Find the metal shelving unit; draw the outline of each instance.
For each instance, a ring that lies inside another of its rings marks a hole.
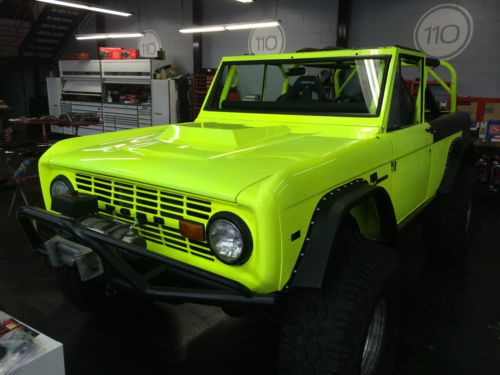
[[[202,107],[204,101],[214,77],[214,73],[210,72],[204,73],[193,74],[192,87],[192,112],[193,118],[196,118]]]
[[[102,120],[102,125],[90,126],[81,131],[82,135],[129,129],[177,122],[177,93],[174,79],[160,80],[153,79],[154,70],[163,62],[154,60],[89,60],[85,61],[59,61],[60,77],[47,79],[50,115],[57,117],[72,113],[92,113]],[[108,102],[108,93],[120,86],[135,87],[148,94],[139,102],[127,103],[116,101]],[[69,129],[56,126],[52,126],[52,131],[58,133],[68,133]]]

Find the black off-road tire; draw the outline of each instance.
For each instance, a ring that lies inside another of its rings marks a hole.
[[[468,250],[472,241],[476,220],[476,212],[477,185],[475,169],[473,167],[462,165],[459,170],[453,191],[449,194],[440,194],[428,211],[424,219],[423,226],[423,239],[428,257],[433,261],[439,263],[461,263],[466,261]]]
[[[326,279],[323,287],[320,291],[306,290],[297,291],[292,294],[285,310],[279,351],[278,370],[279,374],[323,374],[348,375],[361,374],[366,375],[391,374],[395,363],[400,317],[400,294],[398,290],[398,261],[393,251],[385,246],[359,238],[344,244],[346,255],[336,269],[333,276]],[[367,365],[362,366],[364,355],[365,342],[376,311],[379,318],[380,308],[385,315],[385,323],[378,332],[382,332],[382,339],[378,341],[380,348],[377,355],[369,358],[376,358],[370,372]]]

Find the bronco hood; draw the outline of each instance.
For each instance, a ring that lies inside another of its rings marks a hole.
[[[130,131],[110,133],[62,141],[49,151],[43,161],[49,165],[111,176],[169,188],[224,200],[235,201],[239,192],[258,181],[266,178],[292,165],[333,152],[355,141],[355,137],[351,138],[338,138],[333,134],[324,132],[329,126],[311,127],[309,132],[302,125],[299,131],[292,126],[280,125],[250,127],[243,125],[232,125],[216,123],[187,123],[182,124],[140,129]]]

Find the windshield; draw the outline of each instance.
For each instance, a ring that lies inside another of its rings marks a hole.
[[[298,114],[319,115],[374,116],[378,115],[388,66],[388,58],[383,57],[367,58],[318,59],[277,61],[233,62],[224,63],[218,74],[205,109],[210,110],[267,113]]]

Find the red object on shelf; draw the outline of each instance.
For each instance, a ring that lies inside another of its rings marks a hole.
[[[118,47],[99,47],[99,55],[100,59],[105,60],[121,60],[122,58],[122,49]]]
[[[125,48],[123,49],[121,49],[121,58],[124,59],[137,59],[138,54],[138,50],[137,49]]]
[[[65,56],[65,60],[89,60],[90,58],[90,56],[88,52],[79,52],[75,53]]]

